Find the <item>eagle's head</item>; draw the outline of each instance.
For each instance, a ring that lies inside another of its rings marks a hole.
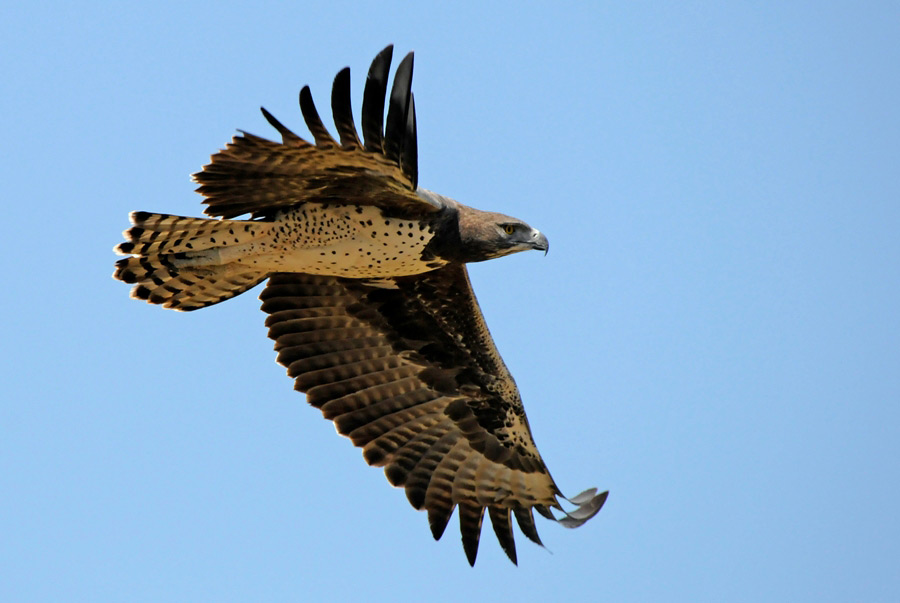
[[[466,208],[459,213],[459,231],[462,254],[466,262],[484,261],[522,251],[532,250],[549,251],[549,243],[545,235],[518,219],[498,213],[481,211]]]

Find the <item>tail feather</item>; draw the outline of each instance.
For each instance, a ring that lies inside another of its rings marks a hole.
[[[266,279],[269,275],[235,263],[215,266],[174,268],[172,255],[147,256],[123,258],[116,263],[115,278],[135,285],[131,292],[132,298],[140,299],[169,308],[184,311],[195,310],[227,300],[248,290]]]
[[[250,221],[217,220],[135,212],[131,215],[134,226],[124,233],[127,241],[117,246],[116,252],[131,256],[117,261],[114,278],[133,285],[131,297],[178,310],[189,311],[215,304],[240,294],[266,279],[269,274],[235,262],[220,263],[219,249],[228,245],[247,243],[266,233],[264,224]]]
[[[198,251],[220,247],[226,244],[240,244],[247,243],[267,234],[266,224],[258,221],[234,220],[218,220],[186,217],[164,214],[157,214],[141,211],[130,214],[133,226],[122,233],[126,240],[115,248],[116,253],[126,255],[132,254],[144,255]]]

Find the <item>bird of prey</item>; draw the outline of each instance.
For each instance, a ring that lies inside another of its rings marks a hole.
[[[535,446],[517,386],[494,344],[472,289],[465,265],[527,250],[548,251],[547,237],[521,220],[472,208],[418,186],[416,117],[412,90],[413,52],[399,63],[384,112],[393,47],[388,45],[372,62],[364,89],[360,140],[351,112],[349,67],[337,73],[330,102],[339,140],[322,125],[308,86],[302,89],[298,103],[315,143],[303,140],[262,108],[264,116],[283,138],[277,143],[242,131],[194,177],[212,220],[136,211],[116,251],[128,257],[119,260],[113,277],[133,285],[132,297],[182,311],[196,310],[229,299],[269,279],[260,297],[278,358],[300,393],[358,447],[369,465],[382,467],[390,484],[403,488],[414,509],[426,510],[433,537],[439,540],[453,512],[457,508],[465,555],[474,566],[485,509],[504,552],[517,563],[511,517],[529,539],[541,545],[532,510],[567,527],[577,527],[598,513],[608,494],[592,488],[568,500],[576,507],[566,513],[561,504],[562,496]]]

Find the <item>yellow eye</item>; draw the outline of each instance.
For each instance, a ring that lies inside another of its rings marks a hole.
[[[510,224],[508,224],[503,226],[503,228],[504,232],[508,235],[512,235],[515,231],[515,226]]]

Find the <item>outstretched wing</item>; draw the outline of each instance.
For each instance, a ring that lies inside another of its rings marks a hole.
[[[404,488],[412,507],[426,510],[434,538],[439,540],[454,509],[458,506],[463,545],[469,562],[474,565],[485,508],[504,552],[517,562],[510,516],[514,516],[526,537],[540,544],[531,509],[555,520],[549,508],[561,509],[558,490],[534,444],[515,383],[495,347],[477,303],[464,265],[452,265],[423,275],[368,281],[288,273],[273,274],[261,296],[270,337],[274,340],[279,362],[286,367],[298,390],[362,450],[367,464],[383,467],[390,484]],[[568,527],[578,526],[598,512],[608,495],[591,489],[570,500],[579,506],[556,521]]]
[[[300,91],[300,109],[316,144],[304,141],[263,108],[263,114],[282,136],[282,142],[278,143],[244,132],[232,139],[225,149],[212,156],[212,161],[193,177],[200,185],[197,190],[206,197],[205,214],[230,218],[249,213],[254,217],[263,217],[278,209],[309,201],[353,203],[376,206],[410,215],[421,215],[439,210],[441,206],[432,199],[417,196],[417,138],[414,100],[411,91],[414,53],[409,53],[398,66],[390,95],[387,122],[384,127],[384,105],[393,46],[389,46],[376,56],[368,73],[362,110],[362,126],[365,142],[361,143],[352,118],[349,67],[340,71],[334,80],[331,102],[339,142],[332,138],[318,114],[308,86]]]

